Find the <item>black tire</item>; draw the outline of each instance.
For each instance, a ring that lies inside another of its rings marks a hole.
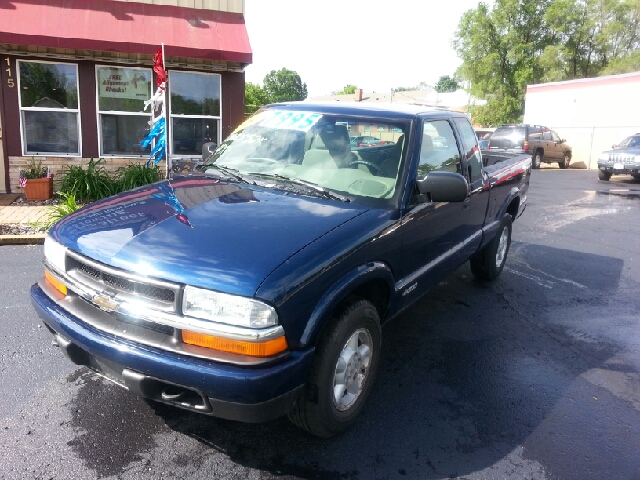
[[[564,156],[563,161],[559,162],[558,165],[560,169],[567,169],[569,166],[571,161],[571,157],[569,154],[565,153]]]
[[[600,170],[599,169],[598,176],[598,177],[600,180],[609,181],[612,175],[612,173],[608,172],[604,172]]]
[[[534,154],[532,160],[532,168],[537,169],[539,169],[542,162],[542,152],[538,149]]]
[[[296,402],[293,409],[288,415],[291,422],[297,426],[315,435],[326,438],[339,434],[351,426],[359,415],[370,393],[377,371],[380,355],[381,336],[379,316],[375,308],[369,301],[352,297],[337,310],[327,326],[317,346],[310,374],[303,392]],[[334,395],[334,387],[340,360],[345,358],[348,342],[357,333],[358,354],[361,349],[360,336],[371,342],[368,366],[358,363],[360,355],[351,366],[351,357],[345,372],[345,377],[358,377],[357,373],[362,373],[361,388],[351,403],[347,403],[347,395],[343,395],[340,400],[347,404],[342,404],[340,409]]]
[[[470,259],[470,264],[472,273],[478,280],[489,281],[496,279],[502,271],[506,262],[511,240],[512,224],[512,218],[510,214],[505,214],[502,219],[499,229],[494,237],[480,252]],[[504,244],[500,243],[503,236],[503,232],[507,236],[502,240],[506,242],[506,250]]]

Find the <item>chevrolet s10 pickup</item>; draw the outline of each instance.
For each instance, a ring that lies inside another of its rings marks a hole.
[[[85,366],[142,397],[208,415],[248,422],[259,422],[287,415],[295,425],[324,438],[340,433],[355,421],[372,389],[381,355],[381,327],[468,260],[476,278],[489,281],[501,274],[509,249],[513,222],[525,208],[531,169],[530,155],[501,158],[485,167],[472,126],[464,114],[416,106],[294,103],[271,104],[247,120],[215,150],[194,175],[176,176],[96,202],[62,219],[50,231],[44,246],[44,275],[31,289],[32,303],[61,350],[77,365]],[[387,142],[365,147],[350,145],[350,136],[373,134]]]

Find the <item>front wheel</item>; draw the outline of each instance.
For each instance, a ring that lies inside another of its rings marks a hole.
[[[351,299],[338,310],[327,326],[318,344],[311,371],[303,392],[289,414],[289,419],[296,425],[315,435],[326,438],[336,435],[344,431],[354,423],[371,391],[379,363],[381,339],[379,316],[375,308],[369,301],[362,299]]]
[[[471,270],[474,276],[479,280],[493,280],[499,276],[503,269],[506,262],[507,255],[510,247],[512,227],[512,218],[510,214],[504,214],[498,231],[494,237],[480,252],[470,259]]]
[[[562,161],[558,163],[560,169],[566,169],[569,167],[571,159],[571,156],[567,154],[565,154]]]
[[[611,179],[612,173],[608,172],[604,172],[600,170],[599,169],[598,176],[600,180],[602,180],[607,181]]]

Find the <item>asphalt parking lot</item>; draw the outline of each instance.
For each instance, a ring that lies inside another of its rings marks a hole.
[[[338,438],[322,441],[294,428],[285,418],[256,426],[215,419],[148,403],[70,363],[56,350],[29,303],[28,288],[41,274],[42,246],[0,246],[0,339],[0,479],[182,478],[187,479],[507,479],[640,479],[640,195],[640,184],[627,177],[615,177],[609,182],[598,181],[596,171],[545,169],[533,171],[527,210],[514,224],[512,246],[503,275],[490,285],[475,282],[466,264],[384,329],[381,367],[376,386],[362,416],[353,428]]]

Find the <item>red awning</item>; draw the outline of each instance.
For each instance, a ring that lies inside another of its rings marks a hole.
[[[242,14],[198,9],[107,0],[48,0],[44,2],[37,0],[10,0],[0,2],[0,43],[5,43],[69,49],[108,51],[137,54],[152,54],[164,42],[166,55],[235,62],[249,64],[252,60],[251,48]]]

